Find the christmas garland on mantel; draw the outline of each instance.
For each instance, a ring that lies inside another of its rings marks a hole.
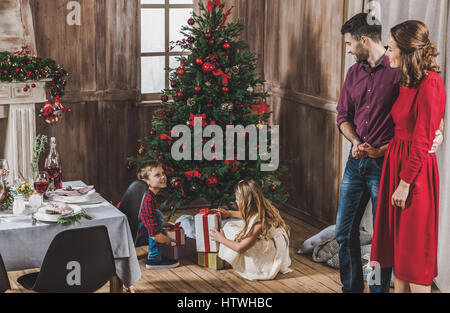
[[[71,110],[61,104],[60,97],[64,95],[64,91],[67,81],[68,72],[59,65],[53,60],[48,58],[46,59],[30,56],[26,47],[22,47],[22,50],[14,53],[6,52],[0,52],[0,82],[20,82],[39,81],[47,79],[51,79],[51,84],[48,91],[48,98],[54,98],[53,104],[49,101],[46,102],[39,115],[44,117],[45,121],[50,124],[56,122],[62,117],[64,113]],[[31,85],[23,88],[26,93],[30,87],[35,88],[35,84],[31,82]]]

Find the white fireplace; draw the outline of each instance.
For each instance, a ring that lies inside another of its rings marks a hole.
[[[32,179],[31,163],[33,155],[34,141],[36,137],[36,120],[35,103],[44,103],[46,100],[46,81],[33,82],[0,83],[0,118],[7,118],[6,126],[0,131],[4,132],[3,137],[4,146],[1,154],[7,159],[10,168],[9,183],[11,183],[21,175],[26,179]],[[35,83],[35,88],[30,87]],[[27,91],[23,90],[27,87]]]

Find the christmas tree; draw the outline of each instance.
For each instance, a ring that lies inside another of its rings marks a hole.
[[[277,167],[275,171],[262,171],[264,154],[250,156],[256,147],[250,144],[250,128],[232,134],[235,151],[243,151],[238,149],[238,141],[245,144],[244,155],[237,153],[230,160],[220,151],[230,135],[226,132],[228,125],[252,126],[259,131],[268,130],[267,140],[268,152],[277,149],[276,143],[272,141],[273,133],[272,126],[267,126],[271,111],[265,101],[269,94],[262,91],[264,82],[255,72],[257,61],[255,55],[249,52],[247,44],[238,38],[245,27],[241,21],[226,23],[232,9],[225,11],[224,4],[217,0],[208,2],[206,7],[200,2],[200,14],[193,14],[181,32],[186,38],[176,43],[190,53],[185,57],[179,57],[180,67],[169,70],[170,84],[171,88],[163,91],[162,99],[162,108],[155,112],[152,123],[153,127],[148,136],[140,140],[141,146],[137,156],[129,159],[132,164],[139,164],[149,160],[158,160],[163,163],[168,180],[167,199],[163,204],[163,209],[170,209],[174,212],[179,207],[196,199],[206,199],[211,203],[211,207],[230,206],[235,202],[234,188],[240,180],[254,180],[260,183],[266,197],[276,204],[284,203],[289,196],[279,178],[287,172],[286,166]],[[198,139],[209,125],[219,126],[223,131],[213,141],[202,137],[200,151],[193,149],[191,143]],[[190,128],[189,143],[178,144],[176,127]],[[211,151],[214,155],[209,161],[202,155],[203,149]],[[174,158],[174,151],[190,156],[181,160]],[[261,149],[261,140],[257,147]]]

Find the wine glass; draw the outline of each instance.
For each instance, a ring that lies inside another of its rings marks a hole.
[[[4,180],[5,179],[8,177],[9,173],[9,165],[7,160],[5,159],[0,159],[0,179]]]
[[[46,172],[39,172],[35,181],[34,182],[34,188],[38,194],[39,193],[41,195],[45,194],[45,192],[47,192],[49,185],[49,181],[48,176]]]

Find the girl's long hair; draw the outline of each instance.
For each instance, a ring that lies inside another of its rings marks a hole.
[[[267,239],[271,227],[279,228],[280,227],[285,229],[287,233],[289,233],[289,229],[282,218],[278,210],[269,200],[265,198],[261,189],[255,181],[251,180],[252,181],[243,181],[239,182],[235,189],[235,193],[238,200],[238,207],[244,222],[244,227],[240,233],[236,236],[235,241],[241,241],[247,233],[250,219],[257,214],[262,224],[262,238]]]
[[[439,54],[436,45],[429,40],[429,31],[427,27],[423,22],[411,20],[402,23],[396,26],[391,29],[391,35],[401,52],[401,66],[402,74],[401,85],[408,88],[417,87],[428,74],[429,71],[440,73],[440,68],[435,61],[436,58]]]

